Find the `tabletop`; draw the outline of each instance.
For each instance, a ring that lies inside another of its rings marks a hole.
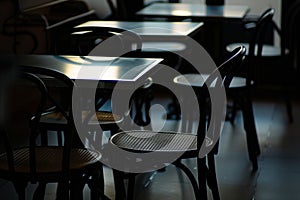
[[[69,56],[47,55],[16,55],[15,60],[16,58],[18,66],[26,66],[47,68],[58,71],[64,74],[70,78],[74,80],[94,81],[98,81],[100,85],[97,86],[107,88],[113,87],[117,83],[124,83],[124,87],[134,87],[139,81],[144,82],[148,78],[157,71],[155,67],[164,59],[156,58],[138,58],[112,57],[90,56]]]
[[[101,27],[108,27],[121,28],[126,30],[130,30],[138,34],[142,37],[153,36],[169,36],[167,37],[173,36],[171,37],[178,36],[191,36],[195,33],[203,26],[203,22],[176,22],[154,21],[104,21],[98,20],[100,21],[89,21],[77,26],[78,27],[92,26]]]
[[[248,6],[238,5],[222,5],[214,6],[202,4],[192,3],[154,3],[141,10],[136,13],[137,15],[147,17],[176,17],[191,18],[195,18],[203,20],[221,20],[219,19],[226,20],[239,20],[243,18],[247,14],[249,10]]]
[[[141,38],[143,42],[142,49],[143,52],[161,52],[161,48],[169,52],[176,52],[185,50],[186,46],[185,42],[187,37],[193,37],[202,29],[204,22],[183,22],[149,21],[89,21],[77,26],[78,27],[92,26],[105,27],[110,27],[121,28],[125,30],[129,30],[134,32],[138,34]]]

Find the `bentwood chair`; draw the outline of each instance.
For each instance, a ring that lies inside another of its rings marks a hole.
[[[55,54],[64,54],[86,56],[109,56],[118,57],[122,56],[131,57],[138,57],[142,46],[141,38],[133,32],[118,28],[104,27],[77,27],[67,31],[59,37],[58,36],[55,46]],[[107,104],[110,100],[111,96],[111,90],[100,89],[98,90],[95,97],[96,103],[86,110],[92,109],[94,105],[96,112],[96,117],[94,116],[88,121],[87,126],[91,135],[91,141],[96,140],[98,145],[102,139],[102,134],[96,131],[99,125],[103,131],[109,131],[111,135],[112,135],[118,131],[120,123],[126,123],[130,114],[136,123],[142,125],[149,124],[149,114],[150,102],[152,97],[151,92],[151,82],[138,89],[133,95],[130,104],[131,107],[129,111],[123,111],[118,114],[113,114],[108,106],[103,110],[102,106]],[[43,116],[41,126],[48,130],[55,129],[60,134],[65,129],[65,120],[61,113],[54,110]],[[142,112],[143,108],[145,108],[146,112]]]
[[[281,84],[283,92],[279,95],[285,100],[287,113],[289,121],[292,122],[293,118],[291,101],[287,86],[289,81],[286,77],[292,77],[292,65],[296,63],[294,58],[297,58],[296,53],[299,45],[295,30],[296,30],[295,26],[296,18],[299,12],[299,2],[296,2],[291,8],[288,13],[288,16],[286,20],[286,27],[282,27],[282,32],[271,18],[274,13],[274,9],[268,9],[256,20],[254,19],[244,24],[247,31],[250,31],[250,38],[249,43],[236,43],[230,44],[226,47],[226,51],[230,51],[238,45],[244,45],[247,49],[247,57],[246,61],[250,71],[255,82],[264,82],[264,80],[274,79],[273,84]],[[276,46],[271,44],[265,44],[267,28],[270,28],[279,34],[280,38],[280,46]]]
[[[126,57],[140,57],[143,44],[142,45],[142,40],[139,35],[129,30],[125,30],[120,28],[106,27],[77,27],[72,30],[72,36],[69,41],[75,42],[75,46],[79,47],[79,55],[103,56]],[[131,106],[131,112],[135,106],[136,115],[131,117],[134,117],[134,122],[140,125],[148,125],[150,122],[149,115],[148,111],[150,107],[150,103],[152,99],[151,86],[152,84],[150,79],[144,86],[139,89],[133,94]],[[144,108],[145,112],[140,112]],[[132,111],[130,115],[133,115]]]
[[[25,199],[26,193],[26,187],[28,183],[38,183],[38,186],[34,194],[33,199],[44,199],[45,191],[47,183],[58,183],[58,187],[56,195],[57,199],[83,199],[83,189],[85,184],[89,184],[91,191],[91,198],[96,199],[103,195],[103,191],[99,190],[96,180],[99,173],[103,173],[99,169],[101,154],[97,151],[84,148],[80,145],[74,145],[73,143],[76,133],[73,125],[72,110],[67,113],[62,109],[61,111],[67,119],[68,129],[64,134],[65,138],[63,147],[59,146],[40,145],[38,138],[39,134],[39,121],[48,101],[53,101],[53,99],[49,99],[48,90],[45,83],[35,74],[57,77],[69,87],[74,88],[73,81],[59,73],[51,70],[44,70],[27,67],[22,67],[21,72],[17,74],[19,77],[11,81],[6,91],[7,118],[3,126],[1,123],[0,138],[5,150],[0,156],[0,177],[12,182],[20,200]],[[16,143],[16,137],[25,139]],[[16,97],[20,97],[21,101],[16,101]],[[28,135],[28,140],[23,137]],[[30,119],[34,116],[34,120]]]
[[[181,169],[188,177],[192,185],[196,199],[207,199],[206,182],[212,191],[214,199],[220,199],[219,194],[215,169],[214,156],[213,152],[208,154],[208,167],[206,164],[206,155],[203,159],[198,157],[201,146],[203,142],[207,142],[210,138],[206,136],[206,121],[207,113],[206,109],[208,105],[206,100],[209,96],[208,88],[212,89],[221,88],[228,88],[234,75],[241,65],[245,52],[245,47],[239,47],[232,52],[229,58],[205,79],[202,79],[202,84],[198,82],[195,88],[189,76],[184,76],[176,77],[174,81],[178,83],[179,89],[185,89],[192,86],[195,92],[199,97],[200,117],[198,129],[198,134],[193,134],[189,132],[157,132],[149,130],[141,131],[137,130],[121,132],[116,134],[110,138],[111,148],[111,153],[121,152],[117,150],[123,150],[124,156],[120,153],[116,159],[120,166],[123,164],[125,169],[130,165],[135,167],[137,174],[144,166],[147,172],[172,164]],[[188,158],[197,158],[198,179],[196,179],[190,169],[180,161]],[[134,173],[129,179],[127,194],[127,199],[134,199]],[[216,127],[222,125],[212,118],[209,126]],[[147,159],[142,156],[153,153],[154,155]],[[189,98],[185,96],[181,101],[188,103]],[[146,166],[148,162],[154,164],[150,166]],[[225,101],[222,110],[226,109]],[[123,181],[121,179],[119,183]]]
[[[64,30],[56,39],[54,47],[54,54],[64,54],[85,56],[89,55],[94,56],[112,56],[114,57],[127,55],[126,53],[136,54],[140,52],[142,45],[141,38],[135,33],[129,30],[125,30],[120,28],[108,27],[77,27],[70,29]],[[98,52],[94,52],[96,47],[100,45],[104,45],[97,49]],[[99,54],[100,55],[95,55],[95,53]]]
[[[263,61],[260,58],[264,57],[262,53],[263,51],[263,42],[265,38],[266,32],[268,25],[271,25],[274,13],[274,9],[270,8],[263,12],[259,19],[255,23],[251,22],[247,23],[247,27],[253,31],[249,44],[245,44],[247,50],[246,54],[246,58],[244,64],[245,65],[244,70],[233,81],[233,85],[228,89],[228,94],[233,100],[233,107],[231,113],[230,119],[233,124],[234,119],[237,108],[241,109],[243,116],[244,129],[245,129],[247,141],[248,153],[253,166],[253,170],[256,170],[258,167],[257,161],[257,157],[260,153],[260,149],[257,134],[254,115],[253,111],[252,98],[251,92],[253,87],[256,83],[255,76],[255,65],[259,64],[255,62]],[[236,46],[244,44],[232,44],[227,46],[227,51],[232,50]]]
[[[60,37],[57,37],[54,47],[54,52],[59,55],[100,56],[124,56],[124,54],[128,55],[131,53],[135,55],[141,48],[141,40],[138,35],[132,32],[117,28],[103,27],[77,27],[79,28],[66,29],[64,35],[62,32]],[[123,116],[114,114],[108,109],[105,110],[101,108],[110,100],[111,91],[102,90],[96,93],[96,105],[90,105],[95,106],[96,116],[89,116],[91,119],[88,124],[92,133],[100,124],[103,131],[109,131],[114,134],[118,129],[118,124],[123,122]],[[40,124],[41,128],[46,131],[49,130],[57,131],[58,134],[59,144],[61,144],[62,133],[66,126],[66,121],[63,115],[53,107],[48,112],[43,114]],[[43,142],[47,143],[47,139],[45,137]],[[64,96],[64,91],[62,90],[61,95]],[[103,45],[103,47],[99,48],[99,45]]]

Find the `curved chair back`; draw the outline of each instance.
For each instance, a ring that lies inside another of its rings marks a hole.
[[[266,34],[267,30],[269,24],[271,24],[274,14],[275,10],[273,8],[269,8],[263,12],[256,23],[256,26],[254,30],[254,34],[252,36],[250,40],[249,47],[249,54],[248,52],[249,57],[251,57],[258,56],[258,57],[262,56],[262,52],[263,44]]]
[[[220,86],[222,87],[229,88],[229,86],[234,76],[236,76],[242,65],[241,65],[244,58],[245,57],[246,49],[244,46],[239,46],[232,51],[228,57],[214,72],[210,74],[209,78],[206,81],[206,86],[208,86],[213,83],[212,82],[216,80],[216,86]],[[218,75],[219,72],[222,78],[223,79],[217,79]]]
[[[62,73],[51,69],[45,68],[26,66],[20,66],[21,72],[25,74],[33,74],[30,76],[37,77],[43,77],[43,81],[39,78],[35,78],[37,83],[45,88],[39,87],[43,96],[47,101],[47,106],[44,102],[41,110],[34,115],[32,115],[31,122],[31,129],[37,133],[31,134],[30,143],[30,147],[33,148],[36,146],[36,137],[38,134],[39,121],[41,116],[50,105],[56,107],[62,114],[67,120],[68,131],[64,135],[64,148],[62,158],[62,171],[66,172],[69,170],[71,146],[83,147],[79,138],[75,137],[74,130],[74,123],[72,109],[72,92],[76,87],[75,83],[68,77]],[[48,91],[48,82],[53,84],[57,84],[65,88],[64,95],[61,99],[57,99],[51,95]],[[35,174],[34,168],[35,164],[33,156],[32,171]],[[51,82],[54,81],[55,83]]]
[[[6,95],[6,101],[7,105],[6,114],[8,119],[5,125],[2,129],[0,134],[1,140],[5,146],[9,171],[10,171],[12,177],[18,164],[15,160],[15,155],[13,155],[13,149],[19,144],[13,143],[11,133],[18,134],[19,139],[24,139],[24,143],[28,138],[21,138],[29,134],[29,141],[30,146],[29,151],[30,171],[33,178],[35,174],[35,154],[34,152],[36,136],[37,136],[38,126],[36,122],[41,118],[42,111],[46,104],[47,96],[47,89],[45,85],[41,79],[34,75],[26,72],[21,72],[18,76],[18,78],[14,79],[9,85],[9,94]],[[31,116],[36,116],[36,120],[29,124]],[[15,97],[21,97],[22,101],[20,104],[19,99]],[[18,125],[23,128],[20,131]],[[23,122],[28,122],[27,124],[23,124]]]
[[[140,37],[136,33],[122,29],[118,28],[108,27],[77,27],[72,29],[66,34],[60,37],[56,43],[55,48],[55,54],[66,54],[86,56],[86,55],[105,56],[123,56],[124,53],[133,52],[137,53],[141,51],[142,45],[142,41]]]
[[[280,54],[285,55],[285,49],[288,49],[291,63],[293,70],[299,70],[300,47],[300,40],[299,38],[300,30],[297,23],[299,22],[300,18],[300,1],[295,1],[290,7],[287,13],[288,13],[284,26],[282,29],[281,48],[282,53]]]
[[[75,177],[92,177],[96,171],[98,182],[98,170],[100,166],[98,160],[101,155],[99,152],[82,148],[82,143],[74,143],[76,138],[71,108],[68,113],[61,109],[60,110],[67,120],[68,127],[64,129],[64,145],[60,146],[44,145],[38,142],[39,137],[42,141],[42,132],[40,124],[40,120],[48,103],[54,101],[50,96],[49,91],[46,84],[53,83],[53,79],[59,79],[59,81],[65,83],[65,87],[72,89],[76,87],[70,79],[60,72],[45,68],[25,66],[18,66],[15,75],[8,85],[5,96],[7,108],[6,111],[7,119],[7,123],[0,124],[0,143],[4,145],[5,151],[0,153],[0,177],[11,181],[20,199],[25,199],[26,186],[29,182],[34,183],[39,182],[38,187],[33,196],[34,199],[43,199],[47,183],[58,182],[57,195],[57,199],[74,199],[74,195],[79,195],[78,191],[73,191],[70,187],[70,181]],[[98,188],[91,186],[91,190],[96,190],[102,195]],[[85,178],[84,182],[80,182],[80,184],[86,184],[89,178]],[[70,100],[73,95],[69,95]]]

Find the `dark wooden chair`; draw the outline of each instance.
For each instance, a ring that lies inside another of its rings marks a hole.
[[[117,28],[103,27],[79,27],[77,28],[67,29],[56,41],[54,47],[55,54],[62,55],[76,55],[85,56],[89,55],[94,56],[123,56],[131,54],[135,55],[141,50],[141,44],[139,36],[132,32]],[[123,116],[114,114],[109,109],[103,110],[102,107],[110,99],[111,91],[102,90],[96,93],[96,105],[92,105],[97,112],[95,116],[87,116],[91,118],[88,124],[92,131],[100,125],[103,131],[110,131],[114,134],[118,129],[118,123],[123,123]],[[66,120],[60,112],[56,110],[55,106],[42,115],[40,125],[45,131],[50,130],[55,130],[59,134],[59,138],[61,138],[61,132],[66,128]],[[104,45],[106,46],[97,49],[97,45]],[[61,95],[65,97],[64,92],[62,89]],[[61,144],[62,139],[59,139],[59,143]]]
[[[245,52],[245,47],[240,47],[233,51],[229,58],[213,72],[209,76],[204,82],[203,80],[200,88],[198,82],[196,86],[189,82],[189,77],[182,76],[174,78],[180,89],[187,89],[184,87],[192,87],[199,97],[200,115],[199,125],[197,134],[193,134],[189,132],[157,132],[149,130],[139,131],[128,131],[118,133],[111,137],[110,141],[112,145],[110,150],[114,153],[119,152],[121,156],[117,156],[116,164],[123,165],[125,169],[134,164],[135,169],[137,174],[146,169],[147,172],[152,169],[154,171],[166,166],[172,164],[181,169],[188,177],[193,187],[196,199],[207,199],[206,180],[212,191],[214,199],[220,199],[219,194],[215,170],[214,155],[214,151],[208,154],[208,165],[206,165],[206,156],[199,158],[199,152],[203,142],[207,142],[210,138],[206,136],[207,116],[206,109],[208,105],[206,100],[209,96],[208,88],[215,89],[223,87],[228,88],[235,73],[241,65]],[[195,178],[193,174],[180,160],[187,158],[197,158],[197,162],[198,178]],[[132,172],[128,184],[127,199],[134,199],[134,179],[135,173]],[[209,126],[220,126],[217,121],[212,118]],[[181,100],[187,103],[189,99],[185,97]],[[153,154],[152,157],[147,157],[147,154]],[[148,167],[147,162],[154,164]],[[222,109],[226,108],[225,101]],[[120,152],[118,149],[125,150]],[[183,118],[187,119],[185,115]],[[120,179],[122,177],[120,172]]]
[[[61,110],[67,121],[67,129],[64,134],[64,142],[63,146],[55,146],[43,145],[37,140],[40,134],[39,125],[39,121],[49,99],[49,94],[46,84],[35,74],[51,76],[58,78],[67,85],[65,87],[74,87],[73,81],[61,74],[51,70],[44,70],[28,67],[22,67],[21,71],[18,75],[19,78],[11,81],[7,90],[7,100],[5,105],[8,105],[6,122],[1,128],[1,142],[5,150],[0,156],[0,177],[12,182],[18,195],[19,199],[25,199],[26,187],[27,183],[38,183],[38,186],[34,194],[33,199],[44,199],[45,191],[47,183],[58,183],[58,187],[56,195],[57,199],[83,199],[83,189],[86,183],[90,186],[92,199],[97,199],[101,197],[106,198],[103,194],[103,190],[100,190],[97,176],[102,173],[99,160],[102,156],[98,151],[84,148],[82,145],[73,145],[77,134],[74,127],[72,113],[70,109],[68,113]],[[16,101],[16,96],[21,98],[23,102]],[[15,137],[19,137],[16,143]]]
[[[141,51],[142,45],[141,38],[135,33],[129,30],[125,30],[120,28],[108,27],[76,27],[71,29],[63,30],[60,36],[58,36],[55,42],[54,50],[54,54],[62,55],[62,54],[86,56],[88,55],[95,56],[111,56],[115,57],[120,56],[127,56],[130,52],[130,55],[135,55]],[[104,47],[98,48],[99,52],[95,52],[95,48],[100,45]],[[94,55],[96,53],[99,55]]]
[[[55,54],[64,54],[86,56],[90,56],[139,57],[141,52],[142,44],[141,38],[136,33],[119,28],[105,27],[78,27],[68,30],[59,38],[57,40],[55,47]],[[119,129],[118,123],[128,123],[132,121],[128,118],[133,118],[134,122],[141,126],[150,124],[149,111],[150,105],[152,98],[151,85],[152,85],[151,81],[142,87],[136,90],[131,98],[130,109],[117,114],[113,114],[110,108],[103,113],[102,106],[111,99],[111,90],[106,91],[101,89],[96,94],[96,103],[95,108],[97,117],[96,121],[94,116],[91,122],[87,123],[87,127],[90,129],[89,132],[94,132],[98,145],[101,140],[102,135],[93,130],[97,130],[97,126],[100,126],[103,131],[110,131],[111,135],[115,134]],[[65,126],[65,120],[61,114],[56,112],[51,112],[46,115],[43,115],[43,128],[46,124],[48,131],[50,127],[52,127],[61,132]]]
[[[244,128],[246,132],[248,151],[249,157],[251,161],[253,166],[253,170],[256,170],[258,167],[257,160],[257,156],[260,155],[260,150],[256,127],[255,123],[255,119],[253,111],[252,98],[252,91],[253,87],[256,83],[255,74],[255,63],[261,61],[262,54],[263,50],[263,44],[265,37],[266,31],[269,25],[271,25],[274,13],[274,9],[270,8],[263,12],[261,16],[256,20],[250,20],[246,22],[246,27],[252,31],[252,35],[250,43],[245,44],[247,50],[246,54],[246,58],[244,64],[245,66],[239,75],[233,80],[233,84],[228,91],[228,95],[233,99],[233,105],[230,111],[229,119],[233,124],[238,107],[242,112],[243,116]],[[237,44],[232,44],[227,46],[227,51],[229,52],[235,47],[239,45],[243,45],[243,43],[239,43]]]
[[[247,43],[237,43],[229,44],[226,48],[228,52],[238,45],[245,45],[247,49],[247,61],[250,73],[252,74],[252,78],[258,87],[260,83],[271,81],[274,84],[282,84],[282,93],[279,95],[285,100],[287,113],[289,121],[293,123],[293,118],[291,100],[289,92],[290,81],[286,77],[293,78],[293,69],[296,64],[297,56],[296,54],[299,44],[296,34],[295,22],[299,11],[299,1],[294,4],[289,11],[289,14],[286,20],[286,27],[284,27],[280,30],[269,14],[274,9],[268,9],[257,19],[253,18],[245,23],[246,30],[250,31],[250,41]],[[271,44],[265,44],[266,34],[267,28],[271,28],[280,35],[280,46],[276,46]],[[269,17],[265,16],[269,15]]]

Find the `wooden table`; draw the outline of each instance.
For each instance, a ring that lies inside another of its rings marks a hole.
[[[122,83],[122,88],[128,89],[129,88],[136,88],[140,84],[145,81],[156,72],[157,68],[155,67],[164,59],[156,58],[131,58],[119,57],[121,58],[111,57],[77,56],[42,55],[16,55],[14,60],[17,60],[17,65],[22,66],[28,66],[40,68],[46,68],[58,71],[64,74],[74,80],[91,81],[95,81],[99,82],[99,87],[105,89],[112,89],[118,83]]]
[[[138,16],[143,17],[162,18],[162,17],[170,19],[174,18],[178,19],[184,19],[188,18],[193,20],[192,21],[205,21],[205,41],[202,43],[213,58],[217,63],[221,63],[223,55],[223,26],[222,22],[228,22],[241,23],[243,19],[249,11],[248,6],[232,5],[218,5],[216,6],[200,4],[192,3],[153,3],[141,10],[136,13]]]
[[[97,91],[97,96],[103,98],[103,103],[110,99],[113,91],[117,91],[119,95],[127,96],[131,92],[133,92],[144,86],[152,83],[150,78],[161,68],[157,65],[164,59],[158,58],[131,58],[119,57],[121,58],[113,57],[87,56],[83,57],[79,56],[65,56],[43,55],[18,55],[14,58],[17,60],[17,65],[22,66],[28,66],[34,68],[45,68],[57,71],[76,81],[77,86],[84,92],[88,94],[87,99],[91,98],[95,98],[96,92]],[[46,79],[46,80],[50,86],[60,87],[57,81],[50,79]],[[136,113],[141,115],[142,109]],[[94,96],[89,96],[92,91]],[[103,104],[96,105],[100,108]],[[0,63],[1,61],[1,55],[0,57]]]
[[[194,20],[208,21],[211,20],[224,20],[228,21],[237,20],[241,20],[249,11],[248,6],[228,5],[224,5],[214,6],[201,4],[191,3],[154,3],[137,12],[136,15],[143,17],[156,17],[179,18],[191,18]]]
[[[102,27],[110,27],[121,28],[126,30],[130,30],[138,34],[143,38],[154,36],[180,37],[181,36],[192,36],[203,26],[203,22],[173,22],[151,21],[104,21],[98,20],[100,21],[89,21],[80,25],[76,26],[79,27],[91,26]]]
[[[94,26],[99,27],[112,27],[119,28],[132,31],[136,33],[141,37],[143,41],[143,45],[142,50],[149,52],[156,52],[157,50],[162,48],[168,51],[183,51],[186,47],[184,41],[187,36],[193,37],[201,30],[203,26],[203,22],[173,22],[151,21],[98,21],[89,21],[76,27]]]

